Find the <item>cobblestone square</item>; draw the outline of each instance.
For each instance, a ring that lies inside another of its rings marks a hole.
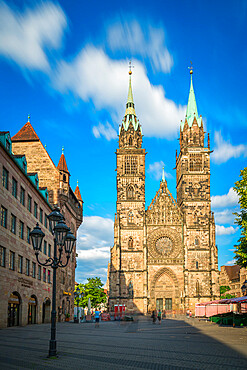
[[[69,323],[57,323],[57,344],[59,357],[55,359],[47,359],[50,331],[50,324],[15,327],[1,330],[0,341],[1,345],[0,364],[1,369],[112,369],[247,369],[247,332],[246,328],[220,327],[214,324],[196,319],[167,319],[162,321],[161,325],[152,323],[149,319],[142,317],[134,322],[101,322],[99,329],[92,323],[79,324]]]

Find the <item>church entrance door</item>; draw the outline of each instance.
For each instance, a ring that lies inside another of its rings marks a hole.
[[[156,310],[158,311],[160,311],[158,310],[163,311],[163,298],[157,298],[156,301]]]

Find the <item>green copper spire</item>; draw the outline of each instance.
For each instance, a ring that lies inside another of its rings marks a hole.
[[[134,104],[133,97],[132,89],[131,80],[132,71],[130,69],[129,74],[129,86],[128,95],[127,104],[130,103]]]
[[[131,62],[129,62],[129,85],[127,102],[126,107],[125,115],[123,120],[122,123],[125,130],[127,132],[130,122],[132,122],[135,132],[137,130],[139,125],[139,121],[136,116],[132,90],[131,79],[132,72],[131,67]]]
[[[192,74],[193,76],[193,71],[192,67],[189,67],[190,69],[191,80],[190,89],[189,95],[187,108],[186,115],[186,119],[188,123],[189,127],[191,127],[195,117],[199,127],[201,126],[202,118],[198,116],[198,112],[197,107],[195,95],[193,85]],[[183,131],[184,123],[186,122],[181,122],[181,128]]]

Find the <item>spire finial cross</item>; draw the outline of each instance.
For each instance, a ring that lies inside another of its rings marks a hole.
[[[132,73],[132,68],[134,68],[134,66],[132,64],[130,59],[129,64],[129,75],[133,74]]]
[[[191,65],[191,66],[187,68],[190,69],[190,74],[193,74],[193,70],[192,61],[190,61]]]
[[[64,146],[62,146],[62,154],[64,154]]]
[[[30,114],[28,114],[28,122],[30,122]]]

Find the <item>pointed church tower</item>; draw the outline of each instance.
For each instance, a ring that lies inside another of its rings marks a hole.
[[[218,264],[217,248],[215,245],[215,227],[214,218],[211,210],[210,187],[210,148],[204,145],[204,134],[202,118],[198,116],[197,107],[193,85],[192,76],[193,72],[191,67],[190,73],[191,75],[191,84],[185,121],[181,122],[180,131],[180,151],[179,155],[176,159],[177,179],[177,203],[184,215],[184,223],[185,227],[184,234],[185,258],[184,284],[185,288],[184,294],[185,304],[185,308],[193,310],[195,302],[201,299],[207,300],[214,299],[218,294]]]
[[[67,192],[69,187],[70,173],[69,173],[66,161],[64,154],[64,147],[62,147],[62,152],[57,168],[59,171],[59,179],[60,189],[62,189]]]
[[[84,203],[82,199],[78,183],[78,179],[77,181],[77,185],[74,193],[76,196],[81,206],[82,207],[83,207],[83,203]]]
[[[141,127],[136,115],[133,97],[131,81],[132,72],[130,68],[129,75],[129,87],[125,115],[123,119],[119,134],[119,147],[116,152],[117,158],[117,196],[116,213],[114,229],[114,245],[111,251],[111,263],[109,277],[109,301],[110,309],[113,309],[115,304],[124,304],[129,312],[144,312],[147,305],[146,258],[144,235],[145,201],[145,157],[146,153],[142,146],[142,136]]]

